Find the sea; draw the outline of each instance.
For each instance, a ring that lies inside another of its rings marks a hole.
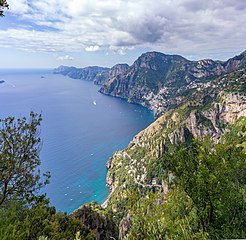
[[[51,178],[50,182],[42,191],[47,193],[51,205],[55,206],[58,211],[62,211],[70,213],[82,205],[91,201],[95,201],[101,204],[106,200],[109,194],[109,190],[106,184],[106,163],[115,151],[124,149],[136,134],[145,128],[154,121],[154,116],[152,112],[145,108],[139,105],[131,104],[124,100],[104,95],[98,92],[100,86],[95,85],[91,82],[75,79],[60,75],[53,74],[51,69],[0,69],[0,80],[6,81],[0,84],[0,117],[1,119],[11,116],[18,118],[27,117],[31,111],[42,114],[41,134],[42,146],[40,153],[41,167],[42,172],[51,171]]]

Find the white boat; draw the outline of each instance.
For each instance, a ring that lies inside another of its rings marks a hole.
[[[93,104],[96,105],[96,101],[94,99]]]

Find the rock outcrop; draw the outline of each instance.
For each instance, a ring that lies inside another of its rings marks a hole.
[[[122,219],[119,225],[119,240],[123,240],[124,236],[126,235],[129,230],[131,226],[131,222],[132,216],[130,214],[126,214],[128,215]]]

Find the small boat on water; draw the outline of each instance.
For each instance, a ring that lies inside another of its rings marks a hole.
[[[94,99],[93,104],[96,105],[96,101]]]

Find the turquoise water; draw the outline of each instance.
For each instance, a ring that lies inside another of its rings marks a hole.
[[[152,112],[138,105],[130,104],[123,100],[103,95],[98,92],[99,87],[90,82],[72,79],[59,75],[55,75],[47,70],[0,70],[0,80],[5,80],[5,83],[0,84],[0,119],[9,116],[13,116],[20,117],[27,116],[31,110],[42,114],[43,118],[41,129],[41,136],[43,140],[43,146],[40,154],[42,163],[42,171],[51,171],[51,183],[44,188],[51,203],[59,210],[65,211],[69,213],[83,204],[94,200],[101,204],[107,197],[109,192],[105,182],[106,174],[106,163],[109,157],[116,151],[125,148],[133,136],[149,125],[154,119]]]

